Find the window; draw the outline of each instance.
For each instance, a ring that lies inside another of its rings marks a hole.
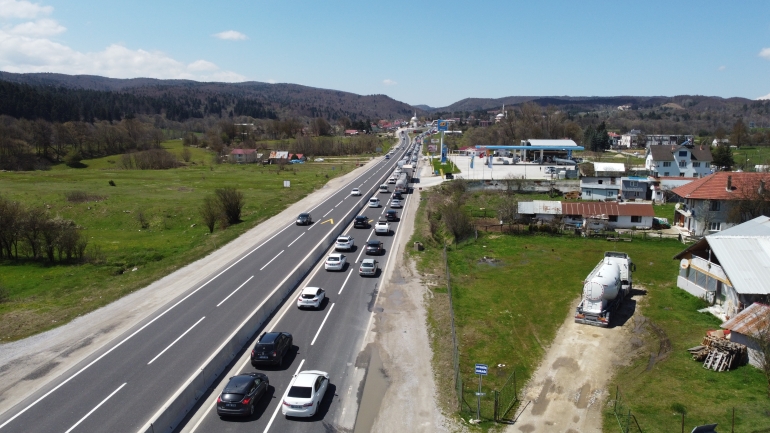
[[[610,182],[610,184],[615,185],[616,183],[616,179],[613,177],[611,177]]]
[[[685,177],[685,173],[680,173],[680,177]]]
[[[694,168],[699,168],[700,166],[700,162],[692,162],[693,169]]]
[[[669,172],[664,172],[664,176],[669,176],[670,175]]]
[[[642,217],[640,216],[631,216],[631,222],[634,223],[641,223],[642,221]]]
[[[719,211],[721,206],[721,202],[715,200],[710,202],[709,209],[711,211]]]
[[[678,165],[679,165],[680,168],[686,168],[687,166],[687,162],[685,161],[680,161]]]
[[[663,167],[669,167],[671,166],[671,162],[669,161],[665,161],[667,162],[663,162]]]
[[[705,168],[709,168],[710,167],[710,163],[709,162],[705,162],[704,165]]]
[[[693,173],[693,178],[697,178],[699,177],[698,173]]]
[[[601,179],[597,181],[598,183],[599,184],[603,184],[603,179],[602,181]]]
[[[638,182],[636,181],[629,181],[629,187],[638,187]]]
[[[613,197],[616,193],[616,191],[614,190],[607,190],[606,194],[608,198],[609,197]]]
[[[712,231],[720,231],[721,229],[721,222],[711,222],[709,226],[709,230]]]
[[[583,195],[587,197],[590,197],[592,195],[590,190],[585,190],[587,191],[583,191]]]
[[[634,194],[635,197],[640,197],[640,193],[639,191],[635,191]]]
[[[688,156],[688,152],[685,150],[681,150],[683,151],[679,151],[678,155],[681,157],[686,157]]]
[[[608,220],[610,222],[617,222],[617,215],[609,215]]]

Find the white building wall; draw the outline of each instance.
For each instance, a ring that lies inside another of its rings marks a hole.
[[[629,228],[635,227],[641,229],[649,229],[652,225],[653,217],[649,216],[642,216],[640,222],[632,222],[632,216],[618,216],[617,221],[608,223],[611,228]]]

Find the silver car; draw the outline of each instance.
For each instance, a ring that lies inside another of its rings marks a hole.
[[[378,268],[378,262],[373,259],[364,259],[361,263],[359,270],[359,274],[362,276],[375,276],[377,272]]]

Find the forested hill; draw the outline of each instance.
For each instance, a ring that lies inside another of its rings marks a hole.
[[[118,120],[129,114],[164,114],[169,120],[183,121],[193,118],[241,116],[270,119],[304,117],[312,118],[321,117],[331,121],[346,117],[354,121],[368,119],[389,119],[410,116],[414,110],[410,105],[396,101],[385,95],[357,95],[352,93],[290,84],[274,84],[255,82],[233,83],[208,83],[185,80],[161,80],[145,78],[127,79],[116,79],[94,76],[75,76],[49,73],[17,74],[0,71],[0,113],[17,118],[42,119],[61,122],[70,121]]]

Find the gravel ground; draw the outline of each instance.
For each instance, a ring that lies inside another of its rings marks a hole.
[[[158,309],[228,264],[295,218],[297,214],[314,207],[369,167],[373,161],[343,176],[330,180],[325,186],[211,254],[111,304],[78,318],[63,326],[16,342],[0,344],[0,414],[5,412],[34,392],[119,336]]]
[[[573,433],[602,432],[602,409],[609,396],[607,385],[617,366],[626,364],[632,351],[632,320],[626,320],[624,325],[611,328],[602,328],[574,323],[574,315],[571,311],[556,335],[543,360],[522,393],[521,413],[515,423],[507,428],[508,433],[552,431]],[[634,312],[627,309],[636,302],[626,299],[620,312],[623,317],[630,317]],[[579,300],[575,299],[572,305],[577,305]]]

